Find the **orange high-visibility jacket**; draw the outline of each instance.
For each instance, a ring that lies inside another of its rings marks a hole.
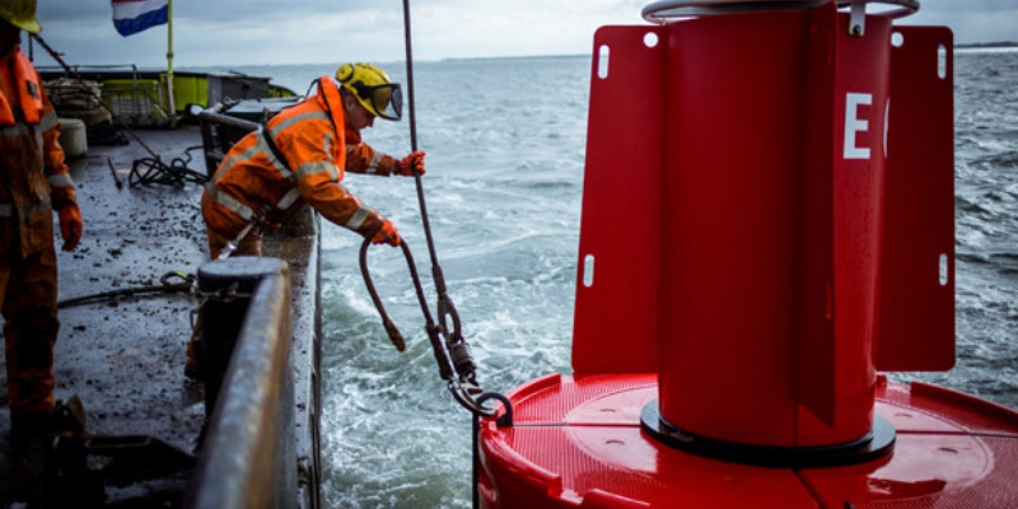
[[[361,141],[359,133],[346,129],[345,116],[339,91],[331,77],[322,76],[316,94],[279,113],[270,120],[265,129],[247,134],[229,150],[202,196],[202,213],[209,227],[225,237],[234,238],[249,223],[256,220],[275,223],[287,212],[306,202],[329,221],[369,237],[380,228],[384,218],[341,185],[345,171],[390,176],[396,168],[396,160],[373,149]],[[266,137],[270,137],[286,164],[278,160]]]
[[[37,72],[28,59],[18,47],[5,57],[0,57],[0,254],[6,254],[15,246],[19,246],[22,256],[37,252],[53,244],[53,210],[69,204],[76,204],[76,193],[66,165],[64,153],[58,141],[60,131],[57,114],[46,96]]]

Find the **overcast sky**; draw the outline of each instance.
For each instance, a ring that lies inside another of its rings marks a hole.
[[[173,39],[174,67],[300,63],[332,63],[344,61],[394,62],[404,59],[402,0],[174,0]],[[645,24],[639,13],[650,0],[411,0],[414,60],[436,60],[449,58],[577,54],[590,54],[594,29],[607,24]],[[136,64],[143,67],[166,66],[167,27],[161,26],[124,38],[114,30],[108,0],[39,0],[38,17],[44,28],[42,36],[70,65]],[[921,0],[920,13],[900,20],[899,24],[946,25],[953,29],[956,43],[1018,41],[1018,3],[1014,0]],[[55,63],[38,48],[34,55],[38,64],[47,65]]]

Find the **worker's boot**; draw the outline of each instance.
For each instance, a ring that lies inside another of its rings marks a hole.
[[[86,421],[86,414],[82,403],[78,396],[74,395],[65,402],[57,400],[54,408],[52,425],[50,432],[53,436],[70,437],[80,437],[84,432]]]
[[[12,443],[25,439],[44,436],[47,440],[54,437],[80,437],[84,432],[86,421],[86,414],[83,404],[78,396],[74,395],[65,402],[58,399],[51,410],[35,414],[13,416],[11,422],[11,437]]]
[[[44,476],[47,457],[50,453],[52,438],[48,432],[52,422],[52,413],[48,412],[44,414],[37,414],[11,417],[10,451],[4,451],[7,455],[7,478],[0,482],[0,502],[25,504],[20,506],[12,505],[8,507],[41,507],[44,502],[45,484]]]
[[[53,494],[46,491],[46,473],[52,458],[56,438],[78,438],[83,435],[86,421],[86,414],[81,401],[76,394],[66,401],[57,400],[53,409],[33,414],[12,416],[11,422],[10,447],[8,458],[8,468],[9,478],[4,482],[0,482],[3,488],[0,492],[0,503],[7,499],[25,504],[29,507],[51,507],[47,502],[52,498]]]

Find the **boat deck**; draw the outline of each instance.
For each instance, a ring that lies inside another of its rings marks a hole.
[[[184,290],[113,298],[60,308],[61,329],[55,351],[56,399],[67,400],[76,394],[83,403],[87,415],[85,433],[89,436],[150,436],[188,454],[195,454],[205,417],[203,384],[184,377],[185,349],[191,333],[191,315],[200,303],[200,297]],[[202,185],[188,182],[181,187],[159,184],[129,186],[129,175],[134,161],[152,156],[136,139],[126,146],[90,146],[86,156],[68,161],[75,182],[85,229],[78,250],[68,253],[58,251],[60,301],[107,292],[158,286],[163,275],[176,271],[194,275],[207,259],[206,237],[199,204]],[[295,235],[299,242],[266,239],[266,254],[284,257],[291,265],[295,341],[291,355],[294,367],[297,405],[303,410],[296,418],[298,460],[303,460],[304,488],[317,482],[316,436],[317,296],[317,245],[314,219]],[[188,126],[172,130],[141,130],[134,133],[168,164],[175,158],[186,158],[185,149],[202,144],[200,130]],[[4,369],[0,418],[0,494],[5,493],[10,475],[7,458],[10,423],[6,403],[6,373]],[[189,169],[205,174],[205,163],[200,149],[192,151]],[[107,503],[115,501],[117,492],[106,486]],[[172,276],[167,282],[179,284],[184,280]]]

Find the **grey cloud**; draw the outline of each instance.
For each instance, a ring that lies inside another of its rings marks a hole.
[[[176,0],[173,4],[174,20],[194,19],[224,22],[241,19],[250,22],[262,22],[299,15],[306,16],[318,13],[335,13],[354,12],[379,9],[378,2],[363,1],[308,0],[296,2],[286,2],[263,0]],[[37,14],[41,21],[61,21],[72,20],[76,22],[89,23],[99,20],[111,18],[112,9],[109,1],[57,0],[44,0],[39,2]],[[393,0],[393,8],[401,8],[401,4]]]

